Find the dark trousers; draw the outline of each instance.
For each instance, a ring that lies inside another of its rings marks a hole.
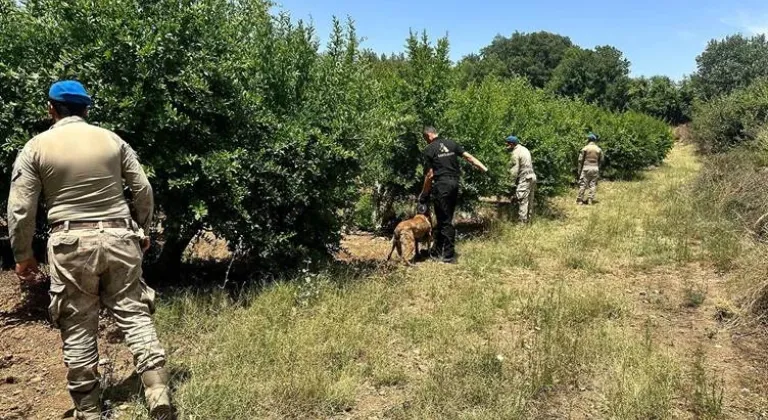
[[[434,231],[435,243],[435,250],[438,255],[447,259],[451,259],[455,257],[455,252],[456,230],[453,224],[453,220],[458,196],[459,185],[458,180],[450,179],[436,180],[433,185],[431,193],[434,204],[435,213],[437,224]]]

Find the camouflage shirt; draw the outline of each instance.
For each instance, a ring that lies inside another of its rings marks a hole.
[[[536,177],[533,167],[531,154],[528,149],[521,145],[517,145],[512,152],[512,165],[510,169],[510,174],[514,182],[518,182],[524,180],[535,179]]]
[[[598,168],[602,165],[604,157],[601,148],[594,143],[595,142],[591,142],[581,150],[579,157],[579,166],[582,168],[591,168],[593,169]]]
[[[22,261],[33,257],[32,246],[39,195],[43,194],[48,213],[48,221],[52,224],[67,221],[100,221],[114,219],[131,219],[131,213],[123,192],[124,180],[132,192],[137,224],[147,233],[153,216],[154,205],[152,189],[135,153],[129,145],[113,132],[88,124],[80,117],[68,117],[57,122],[52,128],[29,141],[18,155],[12,171],[12,181],[8,203],[8,227],[16,261]]]

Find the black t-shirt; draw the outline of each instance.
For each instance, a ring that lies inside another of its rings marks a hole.
[[[459,158],[464,156],[465,150],[455,142],[449,139],[437,138],[430,144],[425,149],[423,153],[425,172],[427,172],[431,169],[434,170],[434,174],[435,180],[450,178],[458,178],[460,175],[460,169]]]

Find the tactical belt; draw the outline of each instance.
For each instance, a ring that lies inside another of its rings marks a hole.
[[[63,232],[73,230],[98,230],[118,228],[122,228],[134,231],[138,229],[136,225],[131,219],[109,219],[111,220],[97,221],[66,221],[53,224],[51,229],[51,233]]]

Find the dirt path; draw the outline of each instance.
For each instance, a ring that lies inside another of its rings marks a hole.
[[[44,314],[36,308],[29,309],[23,306],[21,300],[21,292],[15,279],[10,273],[0,273],[0,358],[0,418],[9,419],[38,418],[60,418],[71,406],[61,382],[67,372],[61,361],[60,345],[57,343],[58,335],[43,319]]]
[[[0,419],[58,419],[71,417],[72,404],[66,389],[66,376],[67,370],[62,361],[61,342],[58,332],[49,324],[47,316],[47,298],[44,290],[37,290],[30,293],[23,293],[14,275],[10,272],[0,272]],[[102,361],[101,369],[105,383],[117,384],[131,375],[132,359],[116,330],[106,318],[100,324],[99,344]],[[123,401],[107,402],[107,406],[123,404],[130,395],[126,395]]]

